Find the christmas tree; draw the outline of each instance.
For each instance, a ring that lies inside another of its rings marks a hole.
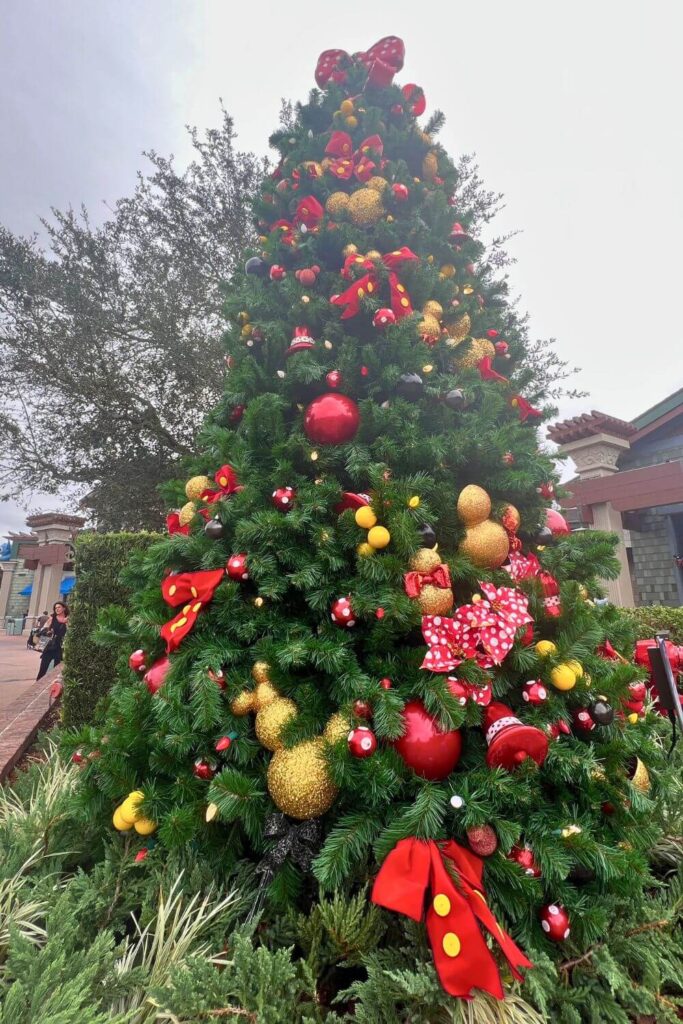
[[[140,849],[198,849],[217,874],[250,887],[266,928],[322,899],[371,907],[386,959],[365,967],[400,965],[433,963],[447,997],[504,996],[503,982],[538,976],[537,993],[558,979],[553,966],[605,940],[625,899],[643,900],[650,883],[646,856],[660,834],[657,815],[671,785],[666,752],[668,722],[654,710],[640,670],[623,655],[632,641],[616,613],[595,608],[599,580],[616,572],[612,538],[591,531],[572,535],[553,503],[556,481],[551,457],[539,448],[538,427],[550,414],[561,365],[541,347],[529,345],[524,321],[510,304],[499,250],[477,240],[494,204],[464,162],[456,166],[436,140],[443,115],[418,123],[427,103],[419,85],[394,83],[403,65],[403,42],[390,36],[362,54],[326,50],[316,68],[317,87],[270,140],[281,156],[254,206],[261,246],[225,291],[227,372],[224,399],[208,418],[190,480],[169,487],[168,538],[137,559],[128,575],[139,588],[131,621],[111,613],[107,634],[124,644],[126,661],[101,727],[79,736],[92,754],[83,775],[91,812],[139,840]]]

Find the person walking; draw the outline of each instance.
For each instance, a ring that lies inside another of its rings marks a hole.
[[[52,614],[46,626],[49,634],[49,640],[41,655],[39,672],[35,681],[40,680],[46,673],[52,661],[56,667],[62,660],[63,643],[68,624],[69,612],[68,606],[61,602],[56,602],[53,606]]]

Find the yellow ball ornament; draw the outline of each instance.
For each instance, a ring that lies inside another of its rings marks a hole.
[[[476,368],[481,359],[487,357],[494,358],[496,353],[495,347],[492,342],[485,338],[474,338],[471,341],[466,352],[457,359],[457,366],[462,369]]]
[[[144,794],[140,791],[134,791],[125,799],[118,809],[121,818],[131,824],[135,822],[140,815],[138,808],[144,799]]]
[[[577,679],[581,679],[584,675],[584,671],[582,666],[576,659],[570,659],[565,662],[572,670],[576,674]]]
[[[203,491],[212,487],[212,482],[208,476],[204,475],[199,475],[189,479],[185,486],[185,491],[187,498],[191,501],[195,501],[199,499]]]
[[[364,529],[370,529],[375,526],[377,522],[377,518],[372,508],[368,505],[359,507],[355,513],[355,521],[358,526]]]
[[[535,649],[538,655],[542,657],[547,657],[553,654],[557,651],[557,647],[552,641],[546,640],[540,640],[535,645]]]
[[[381,219],[385,212],[380,193],[374,187],[365,187],[359,189],[349,197],[347,211],[352,222],[358,226],[371,226]]]
[[[133,822],[127,820],[121,813],[121,808],[117,807],[113,814],[112,820],[115,828],[120,831],[129,831],[133,826]]]
[[[550,677],[553,686],[557,689],[563,691],[567,691],[573,688],[576,684],[576,675],[568,663],[563,663],[552,669]]]
[[[346,193],[338,191],[331,194],[326,201],[325,208],[329,215],[336,218],[340,218],[347,212],[349,204],[349,197]]]
[[[306,820],[320,816],[330,809],[339,791],[330,778],[324,754],[325,741],[320,737],[300,743],[290,749],[280,749],[272,756],[267,773],[269,792],[276,806],[285,814],[298,820]]]
[[[341,103],[339,108],[342,114],[347,116],[353,113],[354,109],[354,105],[353,101],[349,99],[344,99]]]
[[[283,743],[280,739],[280,733],[284,726],[297,715],[297,708],[293,701],[284,697],[278,697],[259,711],[255,721],[255,730],[258,740],[266,749],[274,751],[282,747]]]
[[[439,276],[446,279],[454,277],[456,273],[456,269],[454,265],[450,264],[445,264],[440,267]]]
[[[151,835],[157,828],[157,823],[151,819],[143,818],[138,818],[134,825],[135,831],[139,834],[144,836]]]
[[[353,115],[350,115],[345,118],[345,124],[352,130],[358,127],[358,118]]]
[[[376,549],[366,542],[362,542],[364,543],[359,544],[356,549],[357,553],[360,557],[371,557],[376,553]]]
[[[471,526],[481,523],[488,518],[491,512],[491,501],[487,491],[475,484],[469,484],[461,491],[457,502],[457,513],[466,526]]]
[[[420,497],[416,495],[410,497],[407,503],[409,508],[415,508],[419,507],[420,503]]]
[[[370,545],[372,547],[376,549],[384,549],[390,542],[391,538],[389,530],[382,526],[374,526],[369,531],[367,541]]]

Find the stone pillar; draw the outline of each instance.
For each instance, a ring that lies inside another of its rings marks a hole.
[[[602,502],[592,506],[594,528],[619,535],[620,542],[614,552],[621,565],[621,570],[619,575],[616,579],[603,581],[609,599],[613,604],[623,607],[635,607],[634,598],[631,579],[623,537],[622,517],[620,512],[614,509],[610,502]]]
[[[11,590],[13,574],[19,563],[17,559],[11,559],[0,563],[0,620],[4,620],[7,611]]]
[[[47,609],[48,613],[51,613],[53,604],[60,599],[60,595],[59,591],[63,573],[61,561],[59,564],[48,565],[43,567],[43,573],[40,602],[41,607],[40,611]]]
[[[43,606],[41,606],[42,586],[45,567],[42,564],[38,563],[35,569],[32,585],[32,591],[30,597],[27,619],[29,625],[32,625],[34,620],[40,615],[43,610]]]

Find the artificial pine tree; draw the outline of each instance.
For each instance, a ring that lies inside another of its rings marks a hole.
[[[103,727],[81,736],[90,809],[122,831],[140,832],[139,847],[196,848],[220,872],[253,886],[267,926],[324,898],[357,902],[359,893],[392,911],[368,927],[388,959],[406,968],[405,916],[424,919],[441,985],[454,997],[482,989],[500,998],[505,984],[539,966],[536,995],[555,982],[554,965],[605,941],[621,901],[641,897],[649,884],[647,854],[658,837],[657,810],[667,799],[666,723],[646,695],[642,671],[618,654],[631,640],[617,613],[596,609],[597,580],[614,574],[613,539],[590,531],[573,535],[551,504],[556,480],[550,455],[539,449],[538,426],[549,414],[560,363],[527,341],[524,323],[509,303],[498,249],[487,250],[477,237],[495,204],[464,163],[457,167],[434,139],[443,115],[418,124],[427,103],[418,85],[393,83],[403,64],[403,43],[391,36],[362,54],[327,51],[318,61],[315,90],[270,140],[281,156],[255,206],[261,246],[225,291],[227,373],[224,399],[209,417],[191,480],[170,488],[169,538],[139,558],[129,573],[140,589],[130,623],[112,613],[108,635],[125,639],[130,662],[113,691]]]

